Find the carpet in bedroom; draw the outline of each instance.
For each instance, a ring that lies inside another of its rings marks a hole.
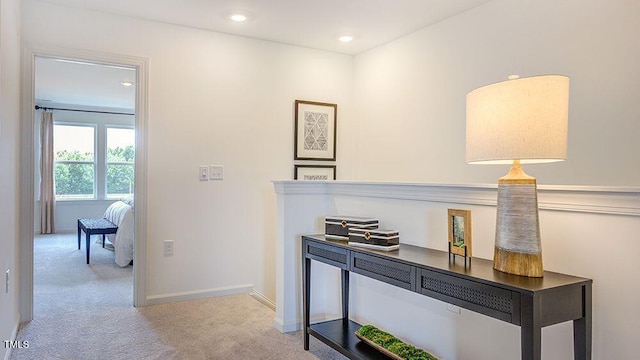
[[[301,332],[282,334],[272,327],[274,312],[247,295],[236,295],[136,308],[132,307],[132,267],[120,268],[114,263],[113,253],[96,244],[92,244],[91,264],[86,266],[84,248],[78,252],[76,234],[39,236],[35,239],[34,290],[34,320],[21,326],[16,340],[29,341],[29,347],[12,351],[11,359],[261,359],[345,359],[342,355],[311,337],[310,352],[303,351]]]

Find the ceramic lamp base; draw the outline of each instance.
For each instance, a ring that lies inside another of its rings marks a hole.
[[[539,225],[536,179],[524,173],[518,161],[514,161],[514,165],[506,176],[499,179],[495,248],[494,253],[494,269],[507,273],[531,277],[543,277],[542,255]]]

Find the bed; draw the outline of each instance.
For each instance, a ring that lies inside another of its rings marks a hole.
[[[125,199],[126,200],[113,202],[105,211],[104,217],[119,227],[116,233],[107,235],[107,239],[113,246],[115,254],[115,261],[118,266],[125,267],[129,265],[133,259],[134,221],[133,208],[133,200]]]

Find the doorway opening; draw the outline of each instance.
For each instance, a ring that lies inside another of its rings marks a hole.
[[[136,70],[132,68],[50,57],[35,56],[35,143],[34,159],[35,167],[34,192],[36,200],[35,222],[34,255],[34,315],[50,315],[61,309],[100,305],[104,307],[133,303],[133,247],[134,243],[133,194],[135,179],[135,88]],[[103,245],[99,235],[84,241],[86,237],[77,227],[77,218],[107,219],[118,227],[116,233],[105,236]],[[86,251],[86,265],[83,257]],[[47,198],[54,200],[48,203]]]

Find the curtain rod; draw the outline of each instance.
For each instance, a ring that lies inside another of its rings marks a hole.
[[[57,110],[68,111],[79,112],[98,113],[105,114],[126,115],[135,115],[135,113],[112,112],[103,111],[91,110],[86,110],[70,109],[62,108],[46,107],[42,107],[36,104],[35,109],[36,110]]]

